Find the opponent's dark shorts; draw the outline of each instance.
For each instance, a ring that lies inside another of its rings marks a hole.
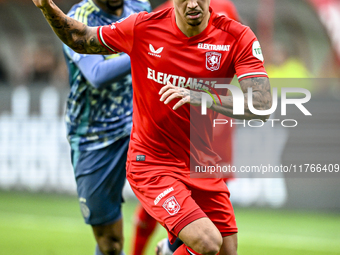
[[[115,222],[121,218],[121,204],[123,201],[122,192],[126,177],[126,160],[129,141],[129,137],[125,137],[104,148],[90,151],[78,151],[72,150],[72,163],[74,167],[75,177],[77,186],[77,190],[81,211],[86,223],[92,225],[103,225]]]

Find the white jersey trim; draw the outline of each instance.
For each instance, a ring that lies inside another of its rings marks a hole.
[[[251,73],[248,73],[238,76],[238,80],[239,79],[243,78],[247,76],[258,75],[264,75],[268,76],[268,74],[264,72],[255,72]]]
[[[186,249],[187,251],[188,252],[192,255],[196,255],[188,249]]]
[[[117,51],[108,46],[106,42],[105,42],[103,37],[102,32],[103,27],[100,27],[99,30],[100,39],[105,46],[113,52],[115,52]]]

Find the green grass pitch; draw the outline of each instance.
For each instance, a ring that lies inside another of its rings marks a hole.
[[[84,224],[78,207],[77,198],[72,196],[10,192],[0,191],[0,254],[7,255],[93,255],[95,244],[90,227]],[[239,255],[265,255],[269,254],[278,255],[331,255],[340,254],[340,214],[301,212],[282,210],[235,208],[236,216],[239,229]],[[124,249],[127,255],[130,255],[131,245],[131,237],[133,232],[134,212],[137,203],[134,199],[125,202],[123,209],[124,219],[125,245]],[[153,255],[156,242],[166,236],[165,230],[159,226],[153,236],[147,251],[146,255]]]

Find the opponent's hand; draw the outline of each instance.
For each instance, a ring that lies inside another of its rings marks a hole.
[[[167,104],[176,98],[180,98],[180,100],[174,105],[173,110],[177,109],[186,103],[190,103],[192,105],[197,106],[201,105],[201,95],[199,92],[191,91],[187,89],[180,87],[173,86],[170,82],[166,82],[168,84],[161,88],[159,94],[162,95],[160,99],[160,101],[164,102],[164,104]]]
[[[51,4],[49,3],[52,1],[48,0],[32,0],[35,5],[39,8],[42,8]]]

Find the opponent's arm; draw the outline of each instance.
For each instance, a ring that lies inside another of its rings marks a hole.
[[[113,54],[109,50],[102,46],[97,37],[97,27],[89,27],[82,23],[65,15],[55,4],[52,0],[32,0],[36,6],[40,9],[51,27],[58,37],[67,45],[75,51],[79,53],[100,54]]]
[[[256,115],[250,112],[248,105],[248,96],[253,96],[253,105],[255,109],[260,110],[265,110],[270,109],[272,102],[269,79],[266,77],[259,77],[255,78],[243,79],[240,83],[241,88],[244,94],[244,103],[245,101],[244,110],[244,115],[233,115],[233,96],[220,96],[223,105],[221,105],[216,95],[214,95],[217,105],[214,104],[209,108],[224,115],[237,119],[261,119],[265,121],[269,118],[269,115],[261,116]],[[175,110],[177,109],[186,103],[189,103],[194,106],[201,106],[201,92],[193,91],[184,88],[176,87],[169,83],[161,89],[159,94],[162,95],[160,101],[164,101],[165,105],[175,98],[180,98],[173,108]],[[247,94],[248,87],[252,87],[252,95]]]
[[[98,89],[101,89],[112,84],[112,83],[120,81],[124,77],[131,72],[130,58],[127,54],[123,54],[118,56],[111,59],[105,60],[103,56],[95,55],[87,55],[83,57],[76,63],[81,71],[92,86]]]

